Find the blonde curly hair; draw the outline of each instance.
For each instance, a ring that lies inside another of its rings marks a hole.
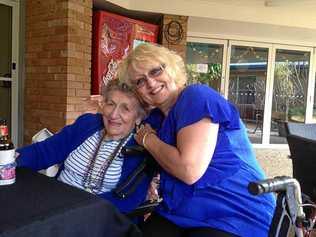
[[[129,53],[127,57],[122,60],[118,67],[118,77],[121,82],[127,84],[131,86],[132,85],[130,77],[128,73],[129,66],[137,70],[141,66],[149,69],[154,64],[160,63],[160,64],[165,66],[165,71],[169,76],[171,80],[173,80],[178,87],[183,87],[187,81],[186,71],[184,62],[181,56],[174,52],[160,45],[149,43],[142,43]]]

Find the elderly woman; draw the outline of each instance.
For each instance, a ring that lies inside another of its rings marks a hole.
[[[135,125],[140,123],[145,113],[139,101],[133,91],[124,84],[120,84],[117,79],[108,83],[103,93],[105,99],[103,105],[103,110],[102,114],[85,114],[81,116],[71,125],[65,127],[58,133],[42,142],[37,143],[18,149],[19,156],[17,160],[18,166],[31,168],[34,170],[41,170],[55,164],[62,164],[57,178],[62,182],[87,191],[109,200],[115,204],[123,213],[129,212],[144,201],[147,189],[150,180],[147,176],[141,181],[134,192],[128,197],[124,199],[119,198],[111,191],[127,178],[143,160],[143,157],[134,156],[124,157],[121,152],[122,148],[128,145],[136,145],[135,141],[133,137]]]
[[[255,236],[260,237],[267,236],[275,206],[274,197],[270,194],[255,197],[248,193],[247,186],[249,182],[265,178],[262,170],[258,165],[244,126],[235,107],[214,90],[204,85],[192,85],[185,87],[186,79],[185,66],[181,57],[173,52],[161,46],[149,44],[142,44],[132,51],[119,67],[119,78],[133,87],[142,100],[150,106],[156,108],[151,113],[152,121],[161,119],[161,126],[156,133],[148,123],[139,129],[135,137],[138,143],[144,146],[152,155],[162,168],[160,176],[160,192],[164,200],[154,214],[149,217],[143,228],[144,236],[213,236],[223,237],[228,236]]]

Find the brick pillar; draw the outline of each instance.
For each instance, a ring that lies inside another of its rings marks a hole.
[[[92,0],[28,0],[26,3],[26,48],[25,59],[26,73],[25,78],[24,133],[24,142],[29,143],[32,136],[39,130],[46,127],[55,133],[67,124],[72,122],[76,117],[82,113],[82,100],[90,94],[91,45],[92,13]]]
[[[92,12],[93,0],[68,0],[69,7],[68,10],[68,47],[66,56],[68,59],[67,86],[68,91],[67,98],[66,124],[72,123],[84,110],[82,104],[82,98],[87,98],[91,93],[91,56],[92,50],[91,46],[92,40]]]
[[[186,49],[187,33],[187,29],[188,17],[186,16],[168,15],[164,15],[163,18],[162,40],[162,45],[170,49],[175,51],[180,54],[183,58],[185,61],[186,55]]]

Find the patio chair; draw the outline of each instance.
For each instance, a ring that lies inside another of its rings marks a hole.
[[[293,169],[293,177],[297,179],[301,183],[302,192],[306,194],[311,197],[313,201],[316,201],[316,177],[315,173],[316,169],[316,124],[290,123],[286,123],[287,139],[290,151],[292,161]]]
[[[259,129],[262,133],[263,129],[263,110],[256,109],[255,119],[256,123],[254,130],[253,129],[252,133],[257,133],[255,132]]]
[[[292,122],[287,122],[286,124],[285,122],[285,127],[287,135],[294,135],[310,139],[315,140],[316,140],[316,124],[308,124]]]
[[[52,136],[54,134],[46,128],[43,128],[43,129],[36,133],[32,138],[32,143],[34,143],[38,142],[43,141],[48,138]],[[59,167],[58,165],[54,165],[47,168],[48,169],[41,170],[38,172],[45,175],[49,177],[55,177],[58,172]]]

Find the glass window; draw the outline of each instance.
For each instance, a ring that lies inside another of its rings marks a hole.
[[[186,56],[187,62],[188,84],[199,83],[206,84],[218,91],[220,91],[221,85],[222,69],[223,55],[223,51],[224,45],[204,43],[188,42],[187,45],[187,52]]]
[[[228,99],[236,105],[240,113],[240,115],[247,128],[248,135],[252,143],[262,143],[263,116],[264,112],[265,95],[267,72],[268,48],[264,48],[245,46],[232,46],[231,52],[230,65],[229,86]]]
[[[285,131],[284,122],[290,121],[299,122],[305,122],[306,99],[309,71],[310,52],[297,51],[291,50],[277,49],[276,53],[274,74],[273,95],[271,121],[270,144],[278,144],[287,143],[285,136],[286,136]]]

